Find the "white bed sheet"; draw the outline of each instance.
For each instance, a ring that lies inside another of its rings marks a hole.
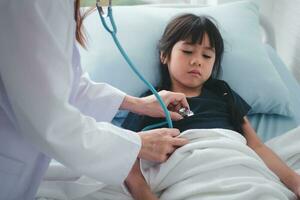
[[[240,134],[233,131],[221,129],[194,129],[182,133],[182,137],[189,137],[190,143],[180,148],[172,155],[168,161],[160,165],[142,161],[141,164],[144,175],[152,190],[160,196],[160,199],[170,199],[174,200],[195,199],[203,198],[208,200],[212,199],[227,200],[241,200],[266,199],[291,200],[295,199],[294,194],[285,187],[279,180],[274,173],[269,170],[264,163],[255,152],[248,147],[245,140]],[[57,178],[48,176],[43,182],[38,193],[38,199],[41,200],[47,198],[51,199],[102,200],[106,199],[109,200],[131,200],[130,195],[123,186],[107,186],[92,179],[82,176],[77,175],[64,177],[65,170],[60,171],[56,166],[52,166],[52,170],[56,172]],[[291,167],[300,173],[300,127],[272,140],[268,141],[267,145],[271,148]]]

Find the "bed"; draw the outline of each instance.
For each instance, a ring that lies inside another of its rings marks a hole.
[[[274,146],[285,145],[293,138],[293,147],[289,155],[294,154],[300,155],[300,150],[296,142],[300,140],[300,130],[295,128],[300,125],[300,89],[299,85],[275,51],[270,45],[261,42],[261,30],[258,6],[249,2],[238,2],[215,7],[164,7],[146,6],[114,7],[114,14],[118,29],[118,34],[121,42],[134,62],[149,81],[155,85],[159,78],[157,64],[156,42],[160,36],[166,22],[173,16],[183,12],[191,12],[211,15],[217,20],[220,26],[221,32],[225,39],[225,52],[223,64],[223,78],[253,107],[248,116],[253,126],[262,140],[271,144],[278,151]],[[86,19],[85,24],[89,37],[88,51],[81,49],[83,67],[88,71],[93,80],[107,82],[121,89],[129,94],[137,96],[147,89],[133,74],[122,59],[109,34],[104,31],[97,15],[95,12]],[[108,199],[130,199],[126,191],[123,197],[111,197],[121,191],[125,191],[121,186],[118,190],[104,190],[102,198],[98,196],[98,191],[107,186],[90,178],[80,175],[57,162],[52,161],[37,196],[38,199],[104,199],[105,194]],[[119,126],[127,115],[127,111],[119,111],[112,122]],[[282,144],[275,138],[289,131],[294,135],[286,140]],[[293,157],[293,165],[300,170],[300,159]],[[286,154],[281,158],[291,158]],[[293,199],[290,195],[288,199]]]
[[[275,51],[272,47],[265,43],[265,48],[271,60],[279,74],[282,79],[285,83],[291,95],[292,101],[292,110],[294,110],[294,114],[291,116],[285,116],[273,114],[274,115],[264,114],[258,114],[250,115],[249,118],[253,127],[254,127],[259,135],[263,141],[267,141],[274,137],[282,134],[289,130],[294,128],[300,125],[300,114],[299,116],[300,110],[300,89],[299,85],[295,79],[288,70]]]

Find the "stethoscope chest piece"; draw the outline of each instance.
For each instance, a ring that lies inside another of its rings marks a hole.
[[[181,116],[185,118],[188,117],[195,115],[194,114],[192,111],[187,108],[183,107],[184,108],[180,108],[178,112]]]

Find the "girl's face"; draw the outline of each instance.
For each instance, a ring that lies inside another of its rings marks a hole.
[[[170,75],[172,86],[172,91],[177,92],[181,92],[189,96],[196,96],[200,94],[203,83],[208,80],[211,75],[213,67],[215,60],[215,49],[210,46],[208,35],[205,33],[201,44],[197,43],[192,45],[189,41],[179,41],[174,45],[171,53],[170,58],[165,59],[161,56],[162,62],[168,66],[168,70]]]

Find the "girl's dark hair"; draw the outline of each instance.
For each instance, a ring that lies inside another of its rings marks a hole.
[[[244,119],[240,111],[240,110],[237,109],[236,104],[234,101],[234,97],[232,91],[230,87],[225,81],[217,79],[210,79],[205,83],[204,87],[205,87],[216,94],[222,98],[227,102],[228,106],[228,110],[230,115],[231,121],[231,122],[235,128],[236,131],[243,134],[242,125],[244,123]]]
[[[202,42],[205,34],[208,36],[211,47],[215,49],[215,62],[213,68],[211,77],[204,83],[204,86],[214,92],[218,95],[224,97],[229,106],[229,111],[231,118],[232,123],[238,132],[242,133],[242,129],[241,126],[244,121],[242,116],[240,112],[236,107],[234,101],[233,95],[229,86],[226,82],[218,79],[221,74],[221,63],[223,55],[224,49],[224,44],[223,39],[217,27],[213,18],[208,16],[199,16],[192,14],[183,14],[172,19],[166,27],[164,32],[158,44],[159,54],[162,53],[163,58],[169,59],[171,55],[172,50],[175,44],[179,41],[185,41],[189,40],[190,43],[194,44]],[[167,64],[163,64],[160,60],[161,79],[158,88],[160,90],[171,90],[171,80]]]
[[[186,41],[187,39],[191,44],[201,43],[204,37],[205,33],[208,35],[209,41],[212,48],[215,48],[215,62],[213,67],[212,74],[211,78],[218,78],[221,73],[221,62],[224,50],[223,39],[216,25],[212,22],[213,18],[206,16],[199,16],[192,14],[184,14],[177,17],[170,21],[165,30],[160,40],[158,45],[159,53],[162,53],[164,58],[170,58],[172,50],[174,46],[178,41],[182,40]],[[170,90],[171,86],[171,81],[167,65],[160,62],[161,78],[159,88],[163,89]]]

